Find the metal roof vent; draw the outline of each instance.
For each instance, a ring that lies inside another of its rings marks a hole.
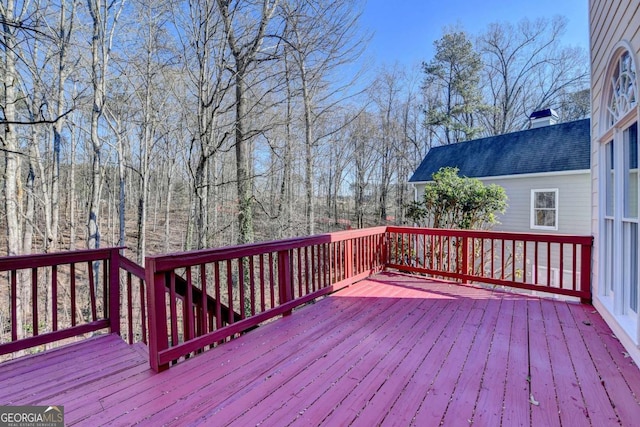
[[[552,109],[546,109],[544,110],[536,111],[530,115],[530,128],[532,129],[552,125],[556,124],[558,122],[559,118],[558,114]]]

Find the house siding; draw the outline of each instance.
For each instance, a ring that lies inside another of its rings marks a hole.
[[[592,287],[594,298],[594,304],[634,359],[636,363],[640,365],[640,352],[634,341],[602,304],[598,297],[600,293],[599,287],[601,266],[600,226],[599,226],[601,211],[599,195],[600,185],[600,164],[599,160],[601,141],[602,136],[605,131],[603,124],[604,112],[602,108],[606,85],[610,83],[607,77],[609,63],[617,45],[623,41],[629,45],[637,67],[640,54],[640,2],[624,0],[589,0],[591,75],[591,109],[592,113],[591,124],[591,175],[592,179],[591,194],[591,232],[594,237],[594,243],[592,269]]]
[[[508,198],[507,202],[509,206],[504,214],[498,216],[499,223],[492,228],[497,231],[569,234],[587,235],[591,234],[591,204],[590,193],[591,181],[589,172],[563,175],[550,175],[495,178],[480,178],[485,185],[496,184],[504,188]],[[543,230],[531,228],[531,193],[532,189],[558,189],[558,230]],[[417,184],[418,200],[423,196],[425,184]]]

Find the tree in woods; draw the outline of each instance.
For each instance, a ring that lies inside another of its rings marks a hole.
[[[508,23],[494,23],[478,38],[478,48],[485,64],[483,76],[483,85],[486,89],[485,96],[492,107],[484,116],[483,124],[490,135],[497,135],[526,128],[529,116],[532,112],[545,108],[558,105],[565,94],[581,90],[588,86],[589,62],[586,53],[581,49],[573,47],[561,47],[561,37],[566,30],[567,18],[557,17],[551,20],[545,19],[530,20],[526,18],[516,24]]]
[[[218,9],[223,21],[225,38],[232,57],[230,65],[234,76],[235,92],[234,144],[236,159],[236,171],[238,206],[238,244],[252,242],[254,238],[253,213],[254,198],[252,188],[252,139],[255,135],[255,131],[251,127],[250,114],[251,108],[249,94],[250,89],[249,82],[250,73],[254,70],[257,64],[275,58],[274,46],[264,46],[267,29],[280,0],[238,1],[233,3],[226,0],[217,0]],[[248,16],[256,17],[247,21]]]
[[[466,229],[487,229],[497,223],[496,214],[505,212],[507,207],[507,198],[503,187],[493,184],[486,186],[478,179],[459,177],[457,168],[445,167],[433,174],[433,181],[426,185],[422,200],[414,202],[409,206],[408,216],[422,226],[437,228]]]
[[[102,160],[103,140],[99,134],[101,121],[104,111],[106,97],[107,79],[112,49],[118,21],[124,7],[125,0],[110,2],[106,0],[88,0],[88,7],[92,23],[91,46],[91,64],[92,106],[90,116],[90,140],[92,149],[91,184],[91,195],[89,202],[87,224],[87,248],[100,248],[100,233],[99,224],[102,177]]]
[[[480,131],[477,115],[483,110],[483,101],[480,89],[480,75],[482,68],[482,61],[479,53],[475,51],[472,43],[465,32],[453,30],[445,33],[442,38],[434,42],[435,54],[433,59],[423,65],[425,76],[424,84],[426,88],[432,88],[437,94],[436,102],[425,111],[425,121],[427,126],[438,130],[437,136],[442,144],[449,144],[474,138]]]
[[[296,71],[286,75],[299,81],[300,95],[302,99],[304,140],[306,215],[306,234],[315,234],[315,224],[314,161],[318,145],[323,138],[338,130],[337,126],[321,128],[317,123],[325,116],[331,114],[340,99],[340,93],[354,82],[348,78],[339,83],[329,78],[331,73],[337,72],[341,67],[351,64],[361,55],[366,39],[356,33],[358,20],[361,12],[356,1],[296,0],[283,1],[280,7],[283,20],[287,25],[283,36],[286,42],[284,47],[285,55],[291,58]]]

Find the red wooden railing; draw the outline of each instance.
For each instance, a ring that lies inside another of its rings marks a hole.
[[[9,286],[0,285],[0,355],[18,351],[105,329],[121,334],[128,342],[148,342],[151,366],[156,370],[166,369],[171,364],[224,342],[275,317],[288,315],[295,308],[386,268],[463,281],[514,287],[578,297],[585,301],[590,300],[591,257],[592,237],[399,227],[378,227],[294,239],[183,253],[148,257],[144,268],[122,256],[116,248],[0,258],[0,280]],[[18,329],[18,301],[25,315]],[[41,313],[51,313],[51,318],[43,319]]]
[[[113,333],[121,333],[128,342],[147,341],[147,330],[144,277],[144,269],[118,253],[122,248],[101,249],[8,257],[0,257],[0,304],[3,308],[0,317],[0,355],[23,351],[32,348],[107,329]]]
[[[0,273],[5,283],[9,282],[8,292],[4,297],[9,299],[11,305],[9,322],[5,321],[0,354],[6,354],[92,332],[107,328],[119,333],[119,307],[117,287],[110,286],[110,277],[118,277],[118,248],[104,249],[48,254],[20,256],[0,258]],[[51,316],[46,319],[42,317],[46,312]],[[6,334],[9,330],[11,336],[7,339]],[[25,314],[21,320],[19,313]]]
[[[178,254],[148,257],[146,261],[147,282],[149,286],[149,349],[152,367],[156,370],[166,369],[171,363],[218,344],[275,317],[289,314],[297,307],[368,276],[384,267],[385,226],[363,230],[349,231],[294,239]],[[215,309],[213,313],[195,303],[195,293],[213,295]],[[181,298],[177,289],[181,280],[185,281],[186,289]]]
[[[386,267],[460,280],[499,285],[577,297],[585,301],[591,301],[591,254],[593,237],[589,236],[578,236],[461,230],[413,228],[409,227],[387,227],[389,241]]]

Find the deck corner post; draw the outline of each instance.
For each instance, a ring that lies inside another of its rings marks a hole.
[[[580,281],[580,290],[585,296],[581,298],[581,303],[591,304],[592,300],[591,280],[593,236],[589,242],[589,243],[581,245],[581,255],[580,268],[581,272]]]
[[[109,288],[108,292],[109,298],[108,302],[109,306],[109,321],[111,333],[120,335],[120,280],[119,276],[120,266],[120,255],[118,247],[110,250],[109,261]]]
[[[293,299],[293,284],[291,272],[291,259],[289,250],[278,251],[278,276],[279,296],[281,305],[290,301]],[[293,311],[289,310],[283,313],[284,317],[290,315]]]
[[[388,225],[382,235],[380,251],[380,270],[384,271],[389,263],[389,255],[388,251],[389,243],[388,245],[389,239],[389,235],[390,233]]]
[[[151,368],[157,372],[163,371],[169,368],[169,363],[160,364],[160,353],[164,350],[168,349],[168,340],[166,307],[165,274],[156,271],[156,263],[154,258],[145,258],[145,271],[147,286],[147,302],[148,324],[149,359]]]

